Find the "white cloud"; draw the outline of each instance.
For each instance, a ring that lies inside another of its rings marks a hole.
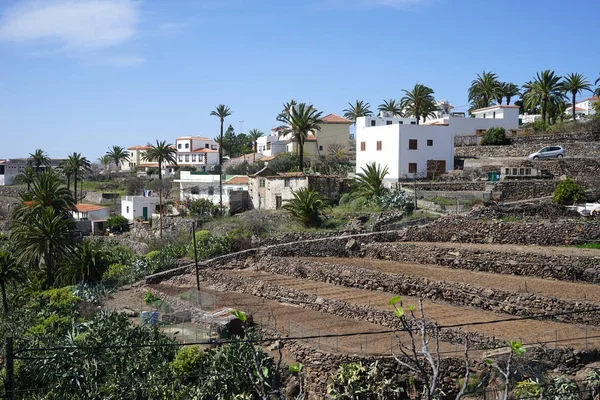
[[[136,33],[139,16],[139,9],[137,1],[129,0],[40,0],[36,1],[25,1],[10,9],[3,15],[0,21],[0,40],[19,42],[36,42],[57,44],[68,50],[73,49],[77,50],[109,47],[118,45],[132,38]]]

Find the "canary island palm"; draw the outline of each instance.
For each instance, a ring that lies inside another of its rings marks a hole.
[[[291,107],[287,113],[282,113],[278,118],[284,125],[278,134],[281,136],[290,136],[292,140],[298,144],[299,166],[301,172],[304,168],[304,144],[310,132],[314,133],[321,130],[321,118],[322,112],[317,111],[312,105],[304,103],[300,103]]]
[[[348,102],[349,108],[343,110],[343,116],[347,119],[356,122],[357,118],[362,117],[368,116],[372,116],[372,112],[370,109],[370,104],[361,100],[356,100],[354,104]]]
[[[122,162],[129,160],[129,153],[125,149],[125,148],[121,146],[114,145],[106,152],[106,156],[108,156],[115,165],[117,170],[118,171]]]
[[[489,107],[493,101],[503,97],[502,85],[498,78],[498,76],[494,73],[484,71],[476,76],[478,77],[472,81],[468,93],[468,98],[475,108],[482,108]]]
[[[364,197],[371,199],[379,197],[387,193],[387,189],[383,186],[384,178],[388,175],[389,171],[387,166],[383,168],[379,164],[372,162],[361,168],[361,172],[357,173],[355,178],[356,184],[354,193],[360,197]]]
[[[283,208],[288,211],[295,220],[301,223],[306,227],[318,227],[323,223],[324,213],[327,207],[320,195],[316,192],[308,188],[303,188],[293,192],[293,198],[284,205]]]
[[[384,100],[384,102],[378,106],[378,111],[383,112],[390,112],[395,117],[403,117],[403,110],[401,106],[400,102],[394,99],[390,99],[388,100]]]
[[[523,96],[525,108],[532,109],[539,105],[541,109],[542,119],[544,123],[547,123],[549,106],[553,103],[557,103],[565,98],[563,86],[561,82],[562,77],[558,75],[553,71],[546,70],[540,73],[538,72],[534,80],[528,82],[523,86],[524,90]]]
[[[223,104],[219,104],[210,114],[211,116],[215,116],[219,118],[220,124],[220,134],[218,142],[219,144],[219,195],[220,203],[219,201],[220,208],[220,212],[223,211],[222,190],[223,177],[222,172],[222,158],[223,130],[225,118],[233,114],[232,113],[231,109],[227,106]]]
[[[23,273],[20,269],[17,260],[9,250],[0,250],[0,292],[2,299],[3,308],[5,315],[9,313],[7,293],[6,287],[10,284],[21,280]]]
[[[257,129],[253,129],[248,132],[248,137],[251,142],[252,142],[253,146],[253,153],[254,151],[253,161],[256,161],[257,145],[257,140],[265,134],[261,131]]]
[[[503,95],[506,99],[506,105],[510,105],[511,100],[513,97],[520,96],[521,94],[519,88],[516,84],[510,82],[506,82],[502,84],[502,89]]]
[[[584,91],[592,92],[592,85],[583,74],[577,73],[571,73],[566,76],[563,81],[562,84],[564,92],[571,95],[572,118],[576,122],[576,96]]]
[[[48,154],[41,149],[36,149],[34,153],[30,153],[28,160],[28,165],[34,168],[36,173],[41,173],[42,167],[46,167],[50,166],[51,162],[50,158],[49,158]]]
[[[411,91],[403,89],[405,95],[401,100],[401,106],[407,114],[414,116],[418,126],[421,116],[424,122],[429,117],[436,117],[435,111],[438,109],[433,96],[434,92],[430,87],[417,83]]]

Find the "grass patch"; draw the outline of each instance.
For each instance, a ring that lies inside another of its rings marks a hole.
[[[592,242],[590,243],[586,243],[573,246],[577,248],[588,249],[600,249],[600,242]]]
[[[506,222],[521,222],[522,220],[522,218],[521,217],[511,216],[504,216],[500,218],[501,221]]]

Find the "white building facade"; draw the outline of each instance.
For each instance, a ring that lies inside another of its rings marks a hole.
[[[122,196],[121,201],[121,215],[128,219],[131,223],[137,219],[140,219],[147,222],[151,216],[155,213],[157,204],[159,200],[159,197],[145,196]]]
[[[196,172],[185,171],[181,171],[180,178],[174,181],[180,185],[180,201],[203,199],[207,199],[217,206],[220,202],[219,189],[219,175],[213,174],[204,174]],[[229,206],[229,196],[232,191],[248,190],[248,176],[233,176],[223,182],[223,195],[222,197],[224,206]]]
[[[134,170],[139,167],[143,164],[148,164],[149,162],[144,156],[144,152],[151,146],[145,145],[140,146],[132,146],[127,149],[129,155],[127,160],[123,160],[120,167],[122,171],[129,172]]]
[[[280,140],[279,134],[277,129],[272,129],[269,135],[262,136],[257,139],[257,152],[265,156],[273,156],[286,151],[286,144],[285,140]]]
[[[459,135],[480,135],[491,127],[503,127],[508,131],[518,129],[518,106],[496,106],[473,111],[473,118],[449,116],[441,119],[430,121],[422,125],[417,125],[415,118],[377,117],[361,117],[356,120],[356,172],[358,173],[369,164],[374,162],[383,167],[387,167],[389,172],[385,180],[388,184],[403,179],[419,178],[429,176],[438,176],[454,168],[454,136]]]
[[[211,170],[211,168],[219,164],[219,144],[212,139],[198,136],[187,136],[177,138],[175,144],[177,151],[177,164],[181,167],[194,167],[198,171],[206,172]]]
[[[587,116],[594,115],[596,112],[593,107],[594,103],[600,100],[598,96],[594,96],[583,100],[576,103],[575,108],[577,118],[579,118]],[[566,109],[565,113],[572,116],[572,106],[570,106]]]

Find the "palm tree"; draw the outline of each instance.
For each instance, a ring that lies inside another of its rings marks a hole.
[[[98,159],[98,162],[102,165],[103,165],[105,170],[109,169],[109,166],[112,162],[111,158],[109,155],[105,154]]]
[[[25,216],[14,220],[11,229],[11,234],[15,242],[15,248],[19,255],[19,260],[29,264],[44,265],[46,270],[46,282],[48,289],[54,285],[54,272],[55,266],[61,257],[67,258],[72,255],[76,246],[73,236],[74,228],[74,223],[73,219],[62,214],[57,214],[53,207],[40,207],[33,210]]]
[[[71,183],[71,179],[73,175],[72,167],[71,166],[68,159],[67,160],[63,160],[59,163],[58,168],[63,174],[66,180],[67,189],[69,189],[70,191]]]
[[[372,112],[370,109],[370,104],[361,100],[356,100],[354,104],[348,102],[349,108],[343,110],[344,114],[342,115],[347,119],[356,122],[357,118],[367,116],[372,116]]]
[[[293,198],[282,207],[289,212],[291,216],[306,227],[317,227],[321,225],[324,211],[327,207],[320,195],[316,192],[306,187],[293,192]]]
[[[82,157],[80,153],[75,152],[69,155],[65,166],[70,173],[71,173],[73,177],[74,191],[74,197],[76,202],[78,201],[77,192],[77,187],[80,174],[91,171],[91,164],[86,157]],[[69,182],[67,182],[67,188],[69,188]]]
[[[403,89],[405,95],[401,100],[401,106],[408,114],[415,117],[418,125],[421,116],[425,122],[427,117],[435,117],[435,110],[437,110],[434,97],[433,98],[434,91],[430,88],[424,85],[417,83],[411,91]]]
[[[287,114],[280,115],[279,121],[285,125],[279,134],[280,136],[291,135],[291,139],[298,144],[299,163],[300,171],[304,171],[304,144],[307,137],[310,132],[321,131],[321,126],[320,125],[322,112],[317,111],[313,106],[305,103],[301,103],[292,107]]]
[[[22,271],[20,271],[17,261],[10,251],[6,250],[0,250],[0,290],[4,312],[5,315],[9,313],[6,286],[9,284],[20,280],[22,275]]]
[[[105,155],[109,157],[111,161],[115,164],[117,171],[120,169],[120,165],[123,161],[127,161],[129,158],[129,154],[124,147],[115,145],[111,146]]]
[[[394,99],[390,99],[388,100],[384,100],[384,102],[378,106],[378,111],[383,112],[388,112],[392,113],[392,116],[397,116],[402,117],[403,115],[403,110],[401,106],[400,102]]]
[[[576,121],[576,96],[584,91],[592,91],[592,85],[583,74],[577,73],[571,73],[566,76],[563,81],[562,84],[564,92],[568,94],[569,92],[571,95],[571,99],[572,115],[573,121]]]
[[[89,240],[84,240],[77,248],[75,253],[60,270],[60,280],[63,285],[74,285],[81,282],[88,281],[95,281],[100,279],[103,271],[107,264],[106,260],[107,252],[98,244]]]
[[[503,97],[506,97],[506,105],[510,105],[511,98],[516,96],[520,96],[520,92],[519,87],[515,84],[511,82],[504,82],[506,83],[502,83],[502,87]]]
[[[378,197],[386,193],[387,191],[383,184],[385,176],[388,175],[388,167],[383,168],[378,164],[373,162],[366,165],[366,168],[362,167],[361,172],[356,174],[356,186],[355,193],[359,196],[370,198]]]
[[[20,174],[16,176],[14,180],[15,184],[27,184],[27,191],[29,191],[31,187],[31,185],[34,181],[36,176],[36,173],[33,167],[27,166]]]
[[[503,97],[501,84],[496,74],[489,72],[483,71],[482,74],[478,74],[476,79],[472,81],[468,93],[469,101],[477,108],[482,108],[489,107],[494,100]]]
[[[275,120],[280,121],[286,116],[290,117],[289,116],[290,110],[294,107],[296,107],[298,103],[295,99],[291,99],[288,103],[284,103],[282,110]]]
[[[254,154],[253,159],[254,163],[256,160],[257,146],[257,142],[258,138],[262,137],[264,134],[263,132],[257,129],[253,129],[248,132],[248,136],[249,140],[253,143]]]
[[[526,83],[523,87],[525,90],[523,94],[524,104],[526,108],[530,109],[540,105],[541,109],[543,123],[547,123],[548,108],[550,103],[564,100],[564,91],[561,82],[562,77],[549,70],[546,70],[540,73],[537,73],[535,79]]]
[[[40,149],[36,149],[34,153],[29,154],[28,162],[28,166],[34,167],[36,173],[39,173],[43,167],[50,166],[51,161],[47,153]]]
[[[69,216],[68,212],[75,210],[75,201],[69,189],[63,186],[64,182],[59,174],[53,170],[50,169],[43,172],[36,177],[32,183],[29,191],[20,194],[21,203],[15,208],[13,213],[14,219],[23,219],[36,210],[36,209],[49,207],[55,210],[56,215]]]
[[[162,164],[167,164],[176,165],[176,159],[177,151],[173,145],[166,142],[157,140],[155,145],[148,144],[148,149],[143,152],[143,157],[149,161],[158,163],[158,168],[159,180],[162,180]],[[162,181],[159,187],[159,201],[160,217],[159,221],[160,227],[160,236],[162,239]]]
[[[220,209],[221,214],[223,210],[222,191],[222,176],[223,178],[222,169],[222,157],[223,129],[225,118],[233,114],[229,107],[223,104],[219,104],[210,114],[211,116],[215,116],[219,118],[220,122],[219,150],[219,195],[220,203],[219,201]]]

